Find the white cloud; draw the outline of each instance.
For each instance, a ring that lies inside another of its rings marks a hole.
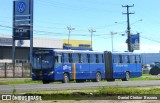
[[[160,51],[160,46],[158,45],[145,44],[141,44],[140,46],[140,50],[136,50],[133,52],[147,53],[159,53]],[[120,51],[127,51],[127,44],[125,43],[117,43],[119,44],[115,44],[114,48],[117,48],[115,49],[113,50]]]
[[[158,45],[144,44],[143,43],[140,47],[140,51],[144,53],[159,53],[160,51],[160,46]]]

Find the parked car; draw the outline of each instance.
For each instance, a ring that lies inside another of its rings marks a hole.
[[[145,64],[143,67],[143,74],[149,74],[151,67],[151,65],[149,64]]]
[[[156,63],[155,66],[152,67],[149,73],[149,74],[153,75],[157,75],[160,74],[160,63]]]

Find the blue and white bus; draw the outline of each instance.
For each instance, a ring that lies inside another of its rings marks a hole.
[[[113,81],[116,79],[120,79],[128,81],[130,77],[138,77],[142,75],[142,71],[141,56],[140,54],[128,53],[121,53],[101,52],[94,51],[80,50],[61,50],[51,49],[48,49],[44,50],[40,50],[36,51],[33,53],[32,74],[32,79],[35,80],[42,80],[44,84],[47,83],[54,81],[62,81],[63,83],[67,83],[70,81],[74,80],[77,82],[82,82],[86,80],[90,80],[98,82],[102,80],[102,79],[106,79],[109,81]]]

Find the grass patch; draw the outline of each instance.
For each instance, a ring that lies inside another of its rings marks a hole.
[[[142,74],[142,76],[153,76],[150,74]]]
[[[22,84],[39,84],[43,82],[39,81],[33,81],[29,79],[20,80],[16,80],[12,79],[14,80],[9,80],[1,82],[0,81],[0,85],[9,85]]]
[[[56,91],[46,91],[36,92],[38,91],[34,92],[26,93],[23,95],[35,95],[42,96],[42,99],[45,100],[84,100],[103,99],[103,100],[108,99],[114,98],[116,97],[117,99],[117,95],[140,95],[144,94],[146,95],[150,94],[148,95],[155,94],[160,94],[160,88],[148,88],[150,89],[141,88],[141,89],[133,87],[99,87],[101,88],[87,89],[72,90]]]
[[[160,78],[158,77],[154,77],[150,76],[152,77],[149,77],[145,76],[147,77],[143,76],[142,77],[136,78],[130,78],[131,81],[142,80],[160,80]]]

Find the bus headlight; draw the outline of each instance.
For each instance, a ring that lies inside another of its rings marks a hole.
[[[47,75],[51,75],[54,74],[54,71],[52,71]]]

